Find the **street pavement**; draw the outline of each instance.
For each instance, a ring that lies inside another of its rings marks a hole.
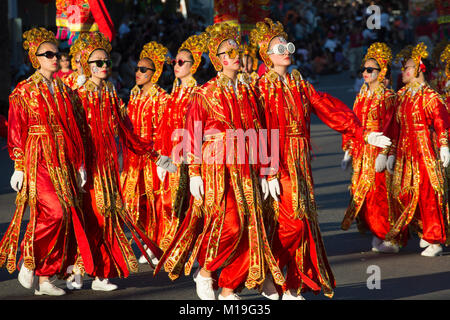
[[[333,300],[389,300],[396,299],[419,300],[439,300],[450,299],[450,250],[445,248],[442,256],[431,258],[420,256],[419,239],[415,235],[398,254],[380,254],[371,251],[371,234],[359,234],[354,223],[348,231],[341,231],[340,226],[349,198],[348,187],[350,179],[350,171],[345,172],[340,169],[340,162],[343,156],[341,149],[341,136],[323,124],[317,117],[313,117],[311,129],[314,154],[312,164],[316,198],[319,209],[319,222],[328,256],[337,284]],[[126,279],[111,279],[120,288],[112,292],[98,292],[90,289],[91,279],[85,279],[83,289],[73,292],[61,297],[34,296],[32,291],[24,288],[17,282],[17,271],[11,275],[4,269],[0,269],[0,300],[185,300],[198,300],[191,276],[171,281],[163,271],[154,277],[150,265],[140,265],[139,272],[131,275]],[[13,214],[15,195],[9,187],[9,180],[14,168],[4,148],[5,141],[1,140],[0,161],[2,169],[0,184],[0,235],[3,235]],[[314,85],[317,90],[325,91],[339,98],[351,107],[356,93],[350,90],[353,86],[353,80],[348,77],[347,72],[335,75],[323,76]],[[256,292],[244,289],[240,296],[245,300],[257,300],[261,302],[265,299]],[[310,292],[303,295],[308,300],[330,300],[321,294],[316,296]],[[56,280],[58,286],[65,288],[64,281]],[[23,223],[22,232],[26,229]],[[378,283],[375,277],[379,274]]]

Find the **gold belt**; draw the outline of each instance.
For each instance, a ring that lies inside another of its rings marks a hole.
[[[28,134],[33,135],[39,135],[48,134],[47,128],[43,125],[32,125],[34,126],[30,126],[28,130]],[[58,125],[51,125],[51,127],[53,131],[54,134],[62,134],[62,130],[60,126]]]

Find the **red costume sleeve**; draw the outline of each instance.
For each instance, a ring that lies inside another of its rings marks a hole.
[[[10,157],[15,163],[15,170],[24,171],[24,155],[25,145],[27,137],[28,131],[28,116],[26,111],[26,107],[23,105],[23,101],[18,93],[14,93],[10,95],[9,103],[10,101],[9,114],[8,139],[8,149]]]
[[[189,172],[190,176],[200,176],[201,164],[202,156],[201,150],[203,138],[203,131],[202,131],[207,119],[207,113],[203,105],[203,98],[196,94],[193,99],[192,103],[188,110],[185,127],[189,135],[188,148],[189,146],[188,156],[187,161],[189,165]]]

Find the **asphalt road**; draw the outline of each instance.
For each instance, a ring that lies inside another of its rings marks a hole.
[[[394,299],[421,300],[439,300],[450,299],[450,250],[446,247],[442,256],[431,258],[421,256],[417,238],[411,239],[406,247],[397,254],[382,254],[370,252],[371,234],[359,234],[354,224],[348,231],[340,231],[340,223],[349,200],[348,187],[351,173],[341,171],[340,164],[343,154],[340,148],[341,140],[340,135],[327,127],[315,117],[312,126],[312,140],[315,156],[312,164],[316,195],[319,208],[319,218],[322,234],[329,260],[337,282],[337,286],[333,300],[390,300]],[[34,296],[32,291],[23,288],[17,281],[17,271],[11,275],[4,269],[0,269],[0,300],[160,300],[198,300],[191,277],[184,277],[172,282],[163,271],[153,278],[151,266],[141,265],[139,272],[126,279],[111,279],[120,288],[112,292],[98,292],[90,289],[91,279],[86,279],[82,289],[57,298],[41,296]],[[13,167],[5,149],[0,149],[1,176],[0,180],[0,235],[4,234],[14,210],[15,195],[9,187],[9,180]],[[319,90],[325,91],[343,100],[351,107],[356,93],[348,90],[353,87],[353,81],[345,74],[320,77],[319,82],[313,85]],[[263,302],[264,298],[254,291],[244,290],[240,296],[245,300],[256,300]],[[330,300],[323,295],[303,294],[307,300]],[[57,285],[64,287],[64,281],[56,280]],[[372,281],[378,273],[380,282]],[[6,143],[1,140],[1,148]],[[158,304],[152,303],[153,309]]]

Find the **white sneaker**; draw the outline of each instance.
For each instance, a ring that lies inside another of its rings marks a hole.
[[[102,280],[99,279],[101,278],[96,277],[92,283],[91,288],[92,290],[101,291],[112,291],[117,289],[118,287],[118,286],[109,282],[109,279],[106,278]]]
[[[66,287],[70,290],[78,289],[76,290],[78,290],[82,288],[83,284],[83,280],[81,275],[79,272],[78,268],[76,268],[72,265],[68,267],[67,272],[72,274],[66,279]]]
[[[372,251],[384,253],[397,253],[399,252],[399,248],[398,245],[394,244],[393,244],[389,241],[383,241],[381,244],[376,247],[372,248]]]
[[[150,258],[153,265],[154,266],[156,266],[159,262],[158,258],[157,258],[151,250],[146,248],[146,251]],[[141,264],[147,264],[148,262],[148,261],[145,256],[146,255],[141,255],[138,261]]]
[[[34,279],[34,271],[27,268],[22,263],[18,276],[18,280],[21,285],[27,289],[31,289],[33,285]]]
[[[432,257],[440,255],[440,254],[443,250],[441,245],[439,244],[430,244],[426,249],[422,251],[421,255],[423,256]]]
[[[233,293],[226,296],[225,297],[220,294],[218,296],[218,300],[241,300],[241,299],[237,294]]]
[[[50,282],[48,281],[42,282],[44,283],[39,284],[39,290],[35,289],[34,295],[44,295],[59,296],[64,295],[67,293],[62,289],[57,287]]]
[[[201,276],[199,272],[200,272],[201,268],[198,268],[193,277],[194,281],[196,284],[196,292],[198,296],[201,300],[216,300],[212,284],[213,280],[212,278],[208,278]]]
[[[373,236],[372,241],[372,251],[376,252],[380,252],[379,251],[378,247],[380,246],[383,241],[384,240],[382,240],[375,236]]]
[[[265,280],[263,286],[261,294],[265,297],[271,300],[279,300],[279,295],[275,287],[271,277],[270,278]]]
[[[419,243],[420,248],[425,248],[431,245],[430,244],[430,243],[423,239],[421,239]]]
[[[299,295],[294,295],[286,293],[284,293],[282,297],[282,300],[305,300],[305,299],[301,294]]]

